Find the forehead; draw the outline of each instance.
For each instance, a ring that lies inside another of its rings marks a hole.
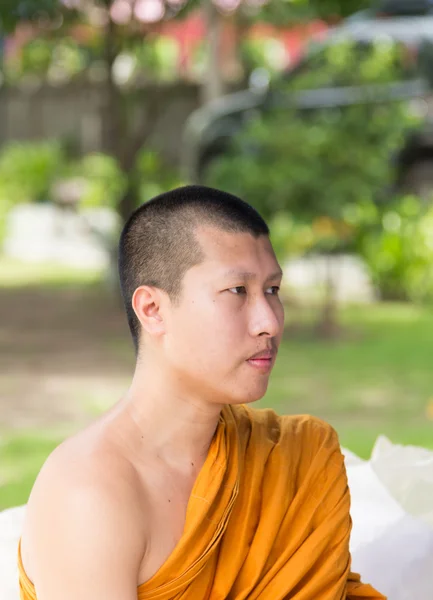
[[[256,237],[249,233],[233,233],[222,231],[214,227],[208,226],[200,226],[194,233],[204,254],[205,258],[202,265],[210,267],[211,263],[213,267],[227,270],[239,268],[242,270],[257,271],[271,269],[275,270],[278,265],[271,243],[267,235],[261,235]]]

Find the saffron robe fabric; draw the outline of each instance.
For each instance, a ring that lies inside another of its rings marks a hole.
[[[279,416],[271,410],[257,410],[243,405],[224,407],[204,465],[197,478],[188,503],[183,535],[167,560],[152,578],[137,587],[137,600],[307,600],[385,600],[383,596],[350,571],[349,537],[351,528],[350,499],[344,462],[337,436],[332,427],[319,419],[309,416]],[[36,600],[35,588],[25,574],[18,546],[21,600]]]

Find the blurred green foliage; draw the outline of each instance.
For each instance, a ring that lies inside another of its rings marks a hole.
[[[274,91],[275,105],[257,118],[253,118],[235,140],[231,152],[214,164],[208,180],[217,185],[234,190],[247,197],[267,218],[281,210],[290,211],[298,218],[313,219],[319,215],[341,220],[351,204],[375,204],[393,182],[394,172],[390,158],[400,148],[409,129],[415,127],[419,121],[410,113],[406,104],[398,102],[369,102],[370,86],[387,83],[401,77],[396,68],[396,47],[386,43],[377,43],[362,51],[350,41],[330,47],[318,57],[317,64],[309,62],[305,72],[301,69],[295,76],[279,84],[279,89]],[[344,85],[348,86],[354,83],[365,86],[365,97],[351,106],[303,112],[293,109],[299,91]]]
[[[66,83],[91,71],[100,69],[104,59],[103,37],[97,30],[84,41],[74,39],[73,35],[41,36],[29,40],[22,48],[20,52],[10,56],[4,62],[2,68],[6,83],[14,84],[27,77],[36,77],[43,81]],[[137,83],[142,80],[174,81],[177,77],[178,46],[175,41],[165,36],[152,36],[138,41],[132,40],[119,51],[115,64],[116,81],[121,85]]]
[[[59,0],[3,0],[0,4],[0,31],[12,32],[19,22],[36,21],[43,15],[49,17],[54,17],[56,14],[60,5]]]
[[[0,241],[4,236],[6,224],[6,217],[10,209],[19,203],[49,201],[51,187],[65,168],[65,158],[61,145],[55,141],[33,142],[20,142],[16,141],[5,146],[0,153]]]
[[[418,198],[411,196],[400,198],[393,206],[383,212],[381,222],[373,229],[365,232],[359,242],[359,251],[368,266],[374,282],[380,288],[383,298],[397,300],[410,300],[416,302],[433,302],[433,207],[423,205]]]
[[[58,196],[63,194],[55,188],[60,184],[66,184],[70,190],[62,193],[77,198],[77,210],[89,208],[106,207],[117,210],[127,185],[127,177],[114,157],[101,153],[92,153],[77,159],[69,158],[60,141],[42,141],[40,142],[14,142],[5,146],[0,154],[0,240],[4,236],[6,216],[12,207],[20,203],[47,202],[58,200]],[[184,184],[176,169],[166,164],[158,152],[145,148],[138,153],[134,169],[130,175],[136,183],[138,189],[137,202],[141,204],[158,194]]]
[[[9,62],[5,61],[5,75],[8,81],[12,82],[19,81],[22,77],[30,74],[39,76],[45,78],[47,75],[53,78],[60,78],[64,81],[68,80],[78,73],[82,72],[87,65],[87,52],[79,43],[70,36],[58,39],[43,38],[43,37],[32,39],[23,47],[21,52]]]
[[[368,8],[372,5],[371,0],[274,0],[274,1],[259,3],[260,9],[253,12],[253,18],[267,21],[276,25],[310,20],[315,18],[319,18],[327,20],[338,20],[360,10]]]
[[[286,67],[287,61],[286,51],[284,45],[280,40],[262,37],[264,38],[248,38],[242,41],[240,48],[240,58],[246,72],[251,73],[257,68],[265,68],[268,72],[270,77],[274,77]]]
[[[139,189],[138,199],[140,204],[149,200],[156,195],[185,184],[178,172],[176,168],[168,166],[157,152],[147,149],[142,149],[137,158],[135,170]]]
[[[60,142],[50,140],[39,142],[13,142],[5,146],[0,153],[0,207],[3,203],[16,204],[22,202],[34,202],[45,201],[50,198],[50,188],[56,178],[60,176],[65,166],[65,158]]]
[[[177,43],[172,39],[166,36],[158,35],[160,36],[154,36],[148,39],[143,43],[142,41],[133,48],[133,54],[136,58],[137,75],[143,72],[147,77],[161,81],[169,81],[174,80],[178,77],[177,69],[177,65],[179,50]]]
[[[395,157],[403,146],[406,136],[420,125],[420,118],[413,115],[407,102],[391,101],[386,95],[390,83],[413,77],[413,67],[401,47],[382,40],[369,46],[359,46],[351,42],[339,43],[316,55],[296,72],[288,81],[282,81],[273,89],[274,105],[249,122],[236,138],[230,151],[210,165],[207,174],[207,183],[247,198],[270,222],[274,245],[281,258],[313,252],[356,252],[365,258],[377,284],[385,293],[393,286],[400,287],[399,296],[412,297],[425,275],[430,255],[428,246],[401,253],[398,244],[404,245],[417,228],[428,229],[429,219],[406,226],[398,233],[388,228],[395,214],[408,204],[400,203],[394,208]],[[347,106],[301,111],[293,107],[304,90],[357,85],[360,100]],[[394,254],[394,268],[383,258],[390,252]],[[411,268],[402,265],[403,255]],[[421,218],[421,207],[413,219]]]
[[[69,168],[71,176],[77,176],[83,178],[84,182],[82,195],[79,202],[79,207],[84,208],[107,207],[116,209],[120,198],[126,186],[126,178],[119,166],[116,160],[112,157],[102,153],[92,153],[83,157],[79,162]]]
[[[97,0],[69,5],[61,0],[3,0],[0,5],[0,31],[13,32],[20,23],[31,23],[39,29],[39,35],[26,43],[19,55],[3,65],[7,81],[15,82],[26,73],[65,81],[82,72],[94,62],[104,60],[104,18],[98,24],[94,17],[96,8],[100,15],[111,8],[115,0]],[[319,18],[337,20],[371,4],[368,0],[267,0],[257,3],[247,0],[242,0],[236,7],[236,18],[245,23],[263,21],[286,26],[303,21]],[[116,26],[117,50],[120,55],[129,55],[134,63],[136,75],[139,70],[147,76],[155,75],[164,80],[176,77],[177,45],[173,40],[160,35],[152,36],[139,29],[139,21],[133,18],[128,22]],[[182,18],[192,10],[202,7],[202,0],[187,0],[183,3],[166,3],[167,11],[164,18]],[[259,53],[272,69],[279,49],[272,49],[272,41],[260,48],[246,48],[246,56],[256,61]],[[71,26],[83,25],[87,28],[85,36],[79,34],[76,40]],[[86,27],[93,23],[91,29]]]

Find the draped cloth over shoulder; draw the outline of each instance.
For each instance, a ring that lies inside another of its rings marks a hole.
[[[188,505],[183,536],[166,562],[152,578],[137,588],[137,600],[362,600],[384,600],[383,596],[368,585],[360,582],[359,576],[350,572],[349,538],[351,526],[349,511],[350,501],[343,459],[334,429],[320,420],[307,416],[278,416],[271,410],[260,411],[240,406],[224,408],[205,463],[194,486]],[[35,600],[34,590],[27,579],[19,559],[21,600]]]

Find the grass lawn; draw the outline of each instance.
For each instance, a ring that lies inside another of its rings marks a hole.
[[[348,333],[345,340],[326,342],[296,337],[284,340],[266,397],[260,402],[260,406],[269,406],[283,413],[311,413],[326,419],[334,425],[340,436],[341,443],[362,457],[367,458],[378,435],[385,434],[395,443],[412,444],[433,448],[433,310],[402,304],[383,304],[372,306],[346,309],[341,316]]]
[[[68,433],[65,429],[56,431],[25,431],[0,435],[0,510],[5,508],[23,504],[26,502],[36,476],[47,457]]]
[[[326,419],[337,428],[342,444],[364,458],[369,456],[375,440],[379,434],[385,434],[394,442],[433,447],[433,310],[409,305],[386,304],[345,309],[341,317],[348,333],[341,341],[323,342],[296,335],[286,335],[281,347],[267,395],[257,406],[271,407],[282,413],[310,413]],[[26,502],[35,477],[48,454],[69,432],[68,428],[56,426],[49,430],[0,431],[0,509]],[[10,287],[19,286],[24,281],[28,282],[27,276],[17,275],[11,265],[4,269],[0,262],[0,281]],[[58,272],[48,270],[34,277],[54,287],[69,283],[67,272],[59,282]],[[94,283],[96,275],[89,276],[88,284]],[[122,347],[118,347],[115,352],[122,352]]]
[[[93,269],[82,269],[70,266],[63,266],[53,263],[23,263],[20,261],[5,257],[0,255],[0,288],[20,288],[37,285],[39,287],[47,286],[50,287],[72,287],[85,285],[89,285],[100,282],[103,276],[101,271]]]

